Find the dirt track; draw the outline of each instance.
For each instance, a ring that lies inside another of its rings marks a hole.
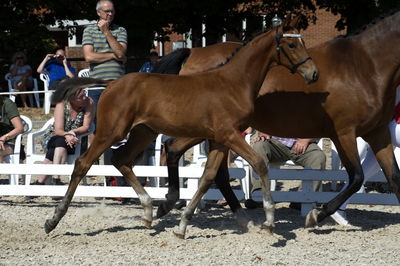
[[[112,200],[96,200],[89,198],[77,198],[56,229],[47,236],[43,229],[44,220],[53,214],[56,202],[44,196],[27,203],[20,197],[1,197],[0,202],[0,265],[144,265],[248,265],[252,264],[273,265],[398,265],[400,254],[398,237],[400,230],[400,207],[350,205],[348,212],[349,220],[355,226],[349,227],[336,226],[329,218],[316,229],[307,229],[303,228],[304,220],[297,211],[290,209],[283,203],[277,205],[276,223],[276,232],[273,236],[264,232],[242,232],[234,220],[229,209],[213,206],[206,212],[202,212],[194,216],[185,240],[179,240],[173,234],[173,230],[177,228],[181,212],[177,210],[162,219],[154,221],[152,229],[144,228],[141,223],[142,207],[136,204],[124,205]],[[259,224],[264,220],[262,209],[246,210],[250,217]]]

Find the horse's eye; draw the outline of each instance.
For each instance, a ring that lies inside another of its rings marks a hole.
[[[293,49],[296,48],[296,44],[292,42],[293,43],[289,43],[288,47],[289,45],[289,48]]]

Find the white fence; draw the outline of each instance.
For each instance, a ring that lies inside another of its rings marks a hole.
[[[338,192],[312,192],[312,181],[316,180],[327,181],[347,181],[347,173],[343,170],[319,170],[297,169],[270,169],[269,173],[271,180],[300,180],[302,183],[302,191],[273,191],[272,195],[275,202],[298,202],[302,203],[302,215],[305,215],[312,208],[314,203],[325,203],[332,199]],[[23,164],[16,165],[10,164],[0,164],[0,174],[63,175],[71,175],[73,169],[73,165],[63,165]],[[0,195],[17,195],[21,196],[25,195],[40,196],[62,196],[66,193],[67,186],[62,186],[28,185],[0,185]],[[88,186],[84,185],[79,185],[74,196],[93,197],[138,197],[131,187]],[[186,186],[180,189],[181,199],[190,200],[194,194],[198,187],[199,177],[202,175],[204,168],[195,166],[179,167],[180,178],[188,178]],[[357,204],[386,205],[400,205],[394,194],[364,193],[357,193],[351,197],[350,203]],[[249,198],[249,192],[248,188],[249,180],[249,169],[247,166],[243,168],[229,168],[231,178],[240,178],[242,181],[242,189],[234,189],[235,193],[239,199]],[[163,166],[134,166],[136,176],[153,177],[168,177],[167,168]],[[86,176],[121,176],[118,170],[112,166],[98,165],[93,165]],[[167,187],[144,187],[150,196],[155,199],[164,199],[167,192]],[[204,199],[222,199],[221,193],[216,189],[212,189],[205,195]],[[381,173],[369,181],[385,181]],[[261,192],[253,193],[253,199],[257,200],[261,200]]]

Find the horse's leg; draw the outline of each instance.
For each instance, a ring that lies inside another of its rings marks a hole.
[[[272,198],[270,188],[270,181],[268,177],[268,170],[263,160],[240,135],[240,132],[235,132],[232,134],[225,134],[225,138],[221,138],[221,142],[226,146],[230,148],[247,161],[250,162],[249,163],[260,177],[262,190],[263,194],[263,205],[266,217],[266,221],[263,223],[262,228],[267,230],[272,233],[273,233],[275,227],[274,222],[275,204]]]
[[[219,167],[216,175],[215,182],[218,188],[227,202],[234,215],[237,222],[242,228],[248,229],[255,226],[252,221],[250,221],[236,196],[231,187],[229,181],[229,171],[226,163],[228,159],[227,156],[222,161]],[[227,149],[226,155],[228,154],[229,149]]]
[[[100,135],[99,131],[93,142],[87,151],[75,161],[75,165],[67,191],[64,197],[55,209],[55,213],[51,219],[47,219],[44,226],[46,233],[50,233],[57,225],[62,218],[66,213],[69,207],[71,201],[78,185],[87,172],[93,164],[107,148],[111,146],[117,139],[110,138],[107,133]]]
[[[398,165],[394,155],[392,141],[398,145],[396,136],[390,137],[389,127],[384,127],[375,130],[370,134],[364,138],[369,144],[373,151],[378,162],[382,169],[389,184],[399,201],[400,203],[400,173]]]
[[[320,211],[316,209],[311,210],[308,214],[306,218],[305,227],[313,227],[315,226],[324,219],[334,213],[339,207],[343,203],[348,199],[361,188],[364,178],[357,149],[356,138],[354,132],[349,132],[351,133],[344,134],[338,137],[336,141],[333,139],[335,145],[338,151],[340,158],[342,162],[345,167],[349,177],[349,181],[348,186],[335,197],[327,203],[323,205],[323,207]]]
[[[129,138],[126,144],[115,151],[111,159],[112,164],[117,168],[128,181],[138,195],[142,206],[144,209],[144,215],[142,218],[143,224],[148,227],[150,227],[153,219],[152,214],[152,201],[150,197],[138,180],[136,176],[132,170],[133,163],[137,156],[157,137],[157,133],[152,130],[144,125],[138,125],[132,129],[130,133]]]
[[[165,215],[170,212],[175,205],[178,200],[180,196],[179,191],[179,160],[182,155],[191,147],[203,141],[203,139],[193,138],[171,138],[165,143],[165,147],[167,155],[168,177],[168,192],[166,195],[167,200],[160,205],[157,211],[156,217],[159,218]]]
[[[199,187],[189,204],[184,210],[182,214],[181,219],[179,226],[178,232],[173,232],[178,238],[184,239],[187,226],[192,217],[197,206],[203,196],[208,190],[213,181],[214,180],[219,166],[225,156],[224,154],[228,150],[223,146],[214,142],[215,141],[210,141],[210,151],[202,177],[200,179]]]

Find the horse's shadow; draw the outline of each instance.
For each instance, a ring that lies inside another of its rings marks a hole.
[[[278,239],[272,246],[277,247],[284,247],[289,240],[296,239],[297,235],[295,231],[301,229],[307,230],[311,233],[318,235],[330,234],[336,231],[356,232],[359,231],[369,231],[391,225],[398,224],[400,219],[400,214],[378,211],[374,211],[351,209],[346,210],[347,216],[353,227],[344,227],[337,225],[328,216],[324,221],[320,223],[319,227],[307,229],[304,228],[305,218],[301,216],[299,211],[284,207],[276,209],[275,216],[276,224],[275,233]],[[210,229],[220,231],[220,234],[206,235],[188,235],[186,239],[209,238],[227,234],[244,234],[248,232],[243,230],[236,222],[231,212],[228,208],[211,207],[194,215],[190,223],[191,226],[204,230]],[[114,233],[131,230],[150,230],[149,235],[155,236],[178,226],[181,218],[181,211],[174,211],[158,219],[155,219],[152,227],[148,228],[142,225],[126,226],[115,226],[85,233],[84,234],[88,236],[95,236],[103,232]],[[265,215],[262,208],[252,209],[253,210],[246,209],[246,213],[249,219],[259,226],[265,221]],[[140,221],[142,217],[139,215],[122,217],[122,219]],[[73,236],[78,234],[68,232],[63,235]],[[84,207],[84,204],[76,204],[78,205]]]

